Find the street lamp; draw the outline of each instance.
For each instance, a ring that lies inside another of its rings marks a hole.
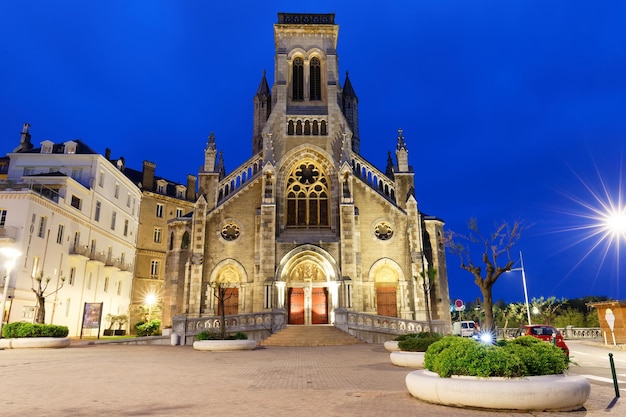
[[[148,294],[146,297],[145,301],[148,306],[148,322],[152,321],[151,320],[151,313],[152,307],[156,302],[156,295],[152,294]]]
[[[9,284],[10,280],[10,275],[13,268],[18,257],[21,256],[21,252],[18,250],[13,248],[3,247],[5,248],[0,248],[0,252],[6,259],[4,266],[5,268],[5,275],[2,299],[0,303],[0,339],[2,336],[2,329],[4,321],[4,317]]]
[[[525,305],[526,307],[528,324],[531,325],[531,316],[528,298],[528,294],[526,280],[525,271],[523,263],[522,253],[520,250],[520,263],[521,267],[512,269],[509,271],[521,271],[524,291],[525,299]]]

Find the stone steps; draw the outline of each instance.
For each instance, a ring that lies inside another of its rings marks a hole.
[[[364,342],[356,338],[345,332],[330,325],[314,325],[310,326],[298,325],[291,325],[265,339],[258,344],[262,346],[292,346],[335,346],[359,344]]]

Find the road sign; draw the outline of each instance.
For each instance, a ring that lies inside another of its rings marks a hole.
[[[454,303],[456,312],[457,311],[463,311],[465,310],[465,306],[462,300],[460,299],[456,299]]]

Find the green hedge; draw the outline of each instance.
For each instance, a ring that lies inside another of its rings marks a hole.
[[[515,377],[560,374],[566,370],[569,362],[565,354],[558,347],[529,336],[515,339],[508,341],[501,346],[485,344],[470,338],[463,338],[456,336],[448,336],[433,344],[427,349],[424,360],[425,368],[436,373],[442,377],[449,377],[453,375],[462,375],[482,377]]]
[[[204,340],[222,340],[219,333],[204,330],[195,336],[195,340],[199,341]],[[233,335],[226,335],[225,340],[247,340],[248,338],[246,334],[242,332],[238,332]]]
[[[437,333],[421,332],[423,333],[402,335],[394,339],[399,341],[398,346],[402,351],[419,352],[425,352],[430,345],[435,342],[439,341],[442,337],[442,335]]]
[[[157,335],[159,332],[161,324],[161,321],[157,319],[154,319],[148,322],[139,322],[135,324],[134,328],[137,336],[141,337],[144,336],[150,336]]]
[[[7,338],[45,337],[65,337],[69,334],[69,330],[67,326],[63,326],[44,324],[36,324],[25,322],[14,322],[3,326],[2,329],[2,337]]]

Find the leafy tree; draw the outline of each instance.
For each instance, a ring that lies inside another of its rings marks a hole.
[[[51,278],[49,277],[43,279],[43,274],[39,274],[32,278],[32,285],[31,290],[35,293],[37,304],[37,310],[34,322],[40,324],[44,324],[45,320],[45,298],[58,292],[63,286],[65,281],[65,277],[59,277],[60,285],[46,294]]]
[[[503,315],[504,321],[503,326],[505,333],[508,326],[509,322],[518,324],[522,322],[526,311],[525,304],[519,303],[509,303],[503,311]]]
[[[560,312],[553,320],[553,325],[558,328],[563,328],[567,326],[582,327],[586,327],[586,319],[585,315],[578,310],[571,307],[568,307]]]
[[[538,312],[543,318],[544,324],[551,325],[553,319],[556,315],[556,313],[563,305],[567,303],[567,299],[563,298],[561,300],[557,300],[555,296],[551,296],[546,299],[542,296],[543,297],[535,298],[531,299],[531,305],[533,306],[533,310],[536,308]]]
[[[479,288],[483,297],[483,305],[485,316],[483,323],[483,330],[494,331],[492,288],[499,277],[505,272],[510,271],[514,263],[510,255],[510,250],[518,241],[523,230],[527,228],[524,223],[517,221],[512,224],[504,221],[495,225],[495,229],[490,235],[483,235],[479,229],[477,220],[473,218],[468,221],[468,234],[462,234],[451,231],[447,232],[445,238],[446,245],[451,252],[459,257],[460,267],[473,275],[474,281]],[[481,263],[474,263],[471,250],[478,250],[481,254]]]

